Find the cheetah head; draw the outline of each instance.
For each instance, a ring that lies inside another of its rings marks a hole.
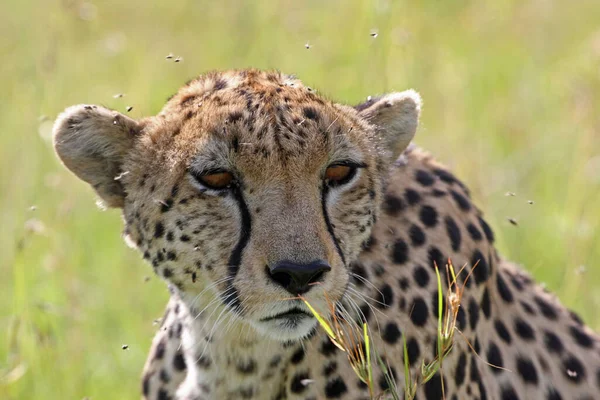
[[[308,336],[318,325],[298,296],[305,298],[324,314],[345,295],[350,281],[349,263],[356,258],[376,221],[388,170],[413,138],[418,122],[421,98],[413,91],[391,93],[355,107],[337,104],[321,97],[295,79],[282,73],[247,70],[208,74],[190,82],[171,98],[157,116],[137,120],[99,106],[81,105],[70,107],[58,117],[54,127],[54,146],[65,166],[93,187],[106,206],[123,209],[126,241],[138,249],[158,274],[171,284],[197,313],[220,307],[228,314],[251,325],[257,332],[282,340],[296,340]]]

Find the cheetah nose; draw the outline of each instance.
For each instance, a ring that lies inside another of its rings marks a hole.
[[[325,273],[331,270],[330,264],[322,260],[317,260],[307,264],[300,264],[288,261],[281,261],[268,270],[272,280],[294,295],[298,295],[308,292],[313,284],[322,281]]]

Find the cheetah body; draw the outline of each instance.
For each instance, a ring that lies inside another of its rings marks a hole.
[[[93,186],[107,205],[123,208],[126,240],[139,250],[169,284],[172,296],[144,369],[142,389],[146,399],[369,399],[369,390],[355,375],[344,352],[334,346],[297,296],[299,292],[318,310],[331,318],[332,303],[341,317],[368,323],[374,347],[389,366],[401,397],[404,389],[404,340],[412,377],[418,378],[422,363],[431,362],[437,355],[438,295],[434,265],[445,266],[449,258],[457,268],[466,265],[456,280],[464,290],[458,314],[454,345],[436,376],[418,388],[417,399],[600,399],[600,338],[518,267],[500,257],[494,247],[494,234],[472,202],[467,187],[428,154],[409,144],[414,133],[420,107],[419,95],[411,91],[384,96],[353,108],[325,100],[293,78],[279,73],[248,70],[209,74],[187,83],[168,103],[158,116],[138,121],[95,106],[77,106],[66,111],[55,123],[55,147],[66,166]],[[293,288],[273,274],[273,266],[286,261],[305,266],[316,259],[324,260],[332,268],[310,287]],[[216,190],[198,183],[204,176],[234,171],[236,180],[229,188]],[[339,184],[322,179],[332,166],[350,166],[355,175]],[[374,386],[376,396],[390,389],[379,368],[375,367]],[[444,297],[448,294],[448,273],[441,267]],[[300,316],[277,316],[294,309]]]

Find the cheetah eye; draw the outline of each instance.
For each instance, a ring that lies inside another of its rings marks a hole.
[[[209,189],[220,190],[229,188],[234,182],[234,178],[232,173],[225,171],[213,171],[202,175],[198,174],[193,174],[193,177],[201,184]]]
[[[356,165],[344,163],[345,164],[335,164],[330,166],[326,169],[324,178],[328,186],[332,187],[337,186],[344,184],[348,182],[353,178],[356,173],[357,169]]]

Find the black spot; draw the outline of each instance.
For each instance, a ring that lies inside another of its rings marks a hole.
[[[310,378],[307,372],[300,372],[296,374],[295,374],[292,380],[290,385],[290,389],[292,393],[297,393],[297,394],[301,393],[307,389],[307,386],[302,382]]]
[[[380,289],[377,294],[378,295],[377,300],[376,306],[379,308],[387,308],[391,306],[393,302],[393,291],[390,285],[388,284],[384,284]]]
[[[273,368],[277,367],[280,363],[282,359],[281,355],[274,355],[269,362],[269,368]]]
[[[488,348],[487,355],[487,361],[490,365],[489,366],[494,374],[498,374],[504,371],[500,368],[504,367],[503,362],[502,356],[499,348],[495,343],[491,342]]]
[[[464,211],[469,211],[471,208],[471,204],[469,200],[466,197],[459,193],[453,190],[450,190],[450,193],[454,200],[456,202],[460,209]]]
[[[482,380],[481,379],[478,383],[478,387],[480,394],[480,400],[487,400],[487,392],[484,385]]]
[[[489,269],[487,261],[484,256],[479,250],[475,250],[472,257],[471,261],[471,265],[472,265],[474,269],[473,273],[476,283],[479,284],[484,282],[488,279],[489,275]]]
[[[430,278],[429,273],[426,268],[425,268],[420,265],[417,265],[413,270],[413,278],[419,287],[425,287],[428,285]]]
[[[306,107],[303,109],[303,113],[305,117],[305,118],[313,120],[318,120],[319,116],[316,110],[312,107]]]
[[[480,345],[478,337],[476,335],[475,340],[473,345],[473,349],[476,351],[473,353],[478,354],[480,353]]]
[[[446,230],[451,242],[452,249],[455,251],[459,251],[461,243],[461,233],[459,228],[455,221],[451,217],[447,216],[445,219]]]
[[[340,398],[343,394],[347,392],[347,387],[345,383],[340,376],[335,378],[328,381],[325,387],[325,393],[327,398]]]
[[[166,235],[166,240],[169,241],[173,241],[174,239],[174,233],[172,231],[168,231]]]
[[[475,357],[474,355],[471,356],[470,365],[470,372],[469,376],[471,382],[479,382],[481,378],[480,377],[479,369],[478,369]],[[477,355],[477,350],[475,352]]]
[[[411,314],[410,316],[413,323],[414,324],[419,327],[424,326],[427,321],[428,317],[428,308],[426,302],[420,297],[416,297],[413,302],[411,309]]]
[[[179,188],[178,184],[176,184],[172,187],[171,192],[171,197],[176,197],[178,193],[179,189]]]
[[[237,122],[243,118],[243,113],[238,111],[233,111],[235,112],[231,112],[228,117],[228,122],[233,124]]]
[[[417,247],[422,245],[424,244],[426,239],[425,235],[423,231],[418,225],[414,224],[410,227],[410,228],[408,233],[411,241],[412,245]]]
[[[574,382],[578,382],[582,381],[585,377],[585,370],[584,365],[575,357],[571,355],[563,361],[563,365],[564,373],[567,379]]]
[[[534,385],[538,383],[538,376],[537,371],[533,362],[525,358],[519,357],[516,362],[517,370],[520,375],[525,383],[530,384],[534,384]]]
[[[508,303],[512,303],[513,301],[513,296],[511,291],[507,285],[501,274],[499,273],[496,277],[496,282],[498,291],[501,297],[504,301]]]
[[[581,318],[573,311],[569,310],[569,314],[570,316],[573,320],[575,322],[580,326],[583,326],[584,324]]]
[[[468,307],[469,321],[470,326],[472,330],[475,330],[477,323],[479,319],[479,306],[477,302],[474,298],[471,297],[469,301]]]
[[[332,343],[329,339],[325,339],[327,340],[324,340],[321,346],[320,352],[324,355],[326,356],[330,356],[335,353],[336,353],[337,349],[336,345]]]
[[[491,314],[491,307],[489,293],[487,286],[484,290],[481,302],[481,308],[487,320],[489,318]]]
[[[509,344],[511,343],[511,337],[510,333],[503,322],[500,320],[496,320],[494,323],[495,329],[500,338],[506,343]]]
[[[214,83],[213,89],[216,91],[224,89],[227,87],[227,82],[223,79],[217,79]]]
[[[175,355],[173,359],[173,364],[174,368],[178,371],[182,371],[186,369],[186,365],[185,360],[182,353],[179,350]]]
[[[488,241],[491,243],[494,241],[494,235],[492,230],[485,220],[483,218],[479,217],[478,217],[480,225]]]
[[[406,243],[402,239],[398,238],[395,242],[393,246],[392,253],[392,258],[395,264],[404,264],[408,259],[409,249]]]
[[[172,271],[168,268],[164,268],[163,271],[163,277],[168,278],[172,276],[173,275]]]
[[[255,372],[257,367],[257,365],[255,361],[251,359],[247,359],[249,360],[241,360],[236,364],[236,368],[239,373],[244,374],[251,374]]]
[[[169,383],[171,379],[171,378],[168,373],[165,369],[161,369],[159,374],[159,378],[162,382],[167,383]]]
[[[350,268],[353,275],[353,279],[355,284],[358,286],[364,286],[366,281],[368,280],[368,276],[366,271],[362,263],[358,261],[355,261],[350,264]]]
[[[370,318],[371,314],[371,308],[366,304],[364,304],[360,306],[361,315],[359,315],[359,321],[362,326],[363,321],[364,322],[368,322]]]
[[[161,207],[161,212],[164,213],[170,210],[173,204],[173,200],[172,199],[168,199],[165,201],[163,201],[160,203]]]
[[[535,311],[532,306],[531,306],[527,303],[523,301],[520,301],[520,304],[522,308],[523,308],[525,312],[531,315],[535,315]]]
[[[150,389],[150,381],[152,374],[147,374],[143,377],[142,386],[142,391],[145,397],[146,396],[147,397],[149,393]]]
[[[534,296],[534,300],[542,314],[547,318],[551,320],[555,320],[559,317],[554,306],[544,299],[538,296]]]
[[[592,348],[593,346],[593,341],[591,337],[577,326],[570,326],[569,330],[576,343],[585,348]]]
[[[323,374],[324,376],[328,376],[335,372],[337,369],[337,363],[336,361],[332,361],[330,362],[324,366],[323,370]]]
[[[456,325],[458,329],[462,331],[465,329],[466,325],[466,314],[463,308],[461,307],[460,307],[457,312]]]
[[[421,198],[420,194],[416,191],[412,189],[408,188],[410,189],[406,189],[404,195],[405,199],[410,206],[414,205],[420,202]]]
[[[392,380],[392,381],[395,380],[396,374],[396,372],[394,368],[390,366],[390,367],[386,368],[386,372],[388,376],[387,378],[383,372],[380,377],[379,382],[379,386],[381,390],[382,391],[386,391],[391,388],[388,382],[388,378]]]
[[[467,230],[471,237],[474,241],[479,241],[483,238],[481,233],[480,231],[474,224],[470,223],[467,226]]]
[[[164,226],[161,222],[157,222],[155,226],[154,236],[155,238],[159,238],[163,236],[164,234]]]
[[[176,260],[177,256],[176,258],[176,253],[175,253],[171,251],[170,251],[166,253],[166,258],[171,261],[172,261]]]
[[[438,267],[441,274],[445,274],[445,266],[447,262],[440,250],[437,247],[431,246],[428,252],[428,256],[430,267],[433,268]]]
[[[510,386],[506,386],[502,388],[501,389],[501,400],[520,400],[517,394],[514,389]]]
[[[439,371],[427,382],[424,385],[424,392],[426,400],[439,400],[444,398],[443,388],[447,388],[445,381],[445,377],[443,378],[441,377]],[[441,381],[444,380],[444,382]]]
[[[555,334],[553,332],[545,331],[544,336],[544,342],[549,352],[559,354],[564,350],[564,346],[561,339]]]
[[[158,392],[157,395],[157,400],[171,400],[171,398],[165,390],[161,388]]]
[[[254,388],[251,386],[247,387],[244,387],[239,390],[241,398],[248,399],[252,399],[254,395]]]
[[[407,277],[402,277],[398,279],[400,289],[404,291],[408,290],[410,286],[410,283]]]
[[[437,212],[433,207],[426,205],[422,207],[421,206],[420,214],[419,214],[421,222],[426,226],[429,227],[435,227],[438,222],[438,216]]]
[[[388,322],[385,327],[383,331],[382,336],[383,340],[390,344],[394,344],[398,341],[401,336],[401,333],[396,324],[396,323],[392,322]]]
[[[426,186],[430,186],[434,184],[435,180],[434,176],[426,171],[424,170],[417,170],[415,174],[416,179],[421,185]]]
[[[553,387],[552,386],[548,388],[547,396],[547,400],[561,400],[563,399],[559,392]]]
[[[451,173],[445,170],[441,169],[434,169],[433,171],[435,175],[436,175],[444,182],[450,184],[455,183],[456,179]]]
[[[163,340],[160,341],[157,346],[154,354],[154,358],[159,360],[163,358],[165,353],[166,347],[166,343],[163,337]]]
[[[292,355],[291,360],[292,364],[296,364],[301,363],[305,356],[305,352],[303,347],[299,347],[297,351]]]
[[[371,248],[377,244],[377,241],[374,236],[370,236],[367,240],[363,242],[361,246],[363,251],[369,252],[373,249]]]
[[[398,197],[389,193],[385,195],[384,201],[382,207],[385,213],[391,216],[396,216],[403,210],[405,206],[403,200]]]
[[[522,339],[527,340],[534,340],[535,338],[535,333],[532,327],[526,322],[520,318],[516,318],[515,321],[515,328],[516,332]]]
[[[454,378],[457,388],[461,386],[463,383],[465,378],[466,372],[467,361],[466,354],[465,352],[461,352],[458,360],[454,374]]]
[[[407,353],[408,357],[409,365],[415,365],[420,355],[420,350],[418,342],[414,337],[411,337],[407,342]]]
[[[365,384],[362,380],[359,379],[355,382],[357,383],[357,387],[361,389],[363,389],[363,390],[368,388],[367,384]]]

